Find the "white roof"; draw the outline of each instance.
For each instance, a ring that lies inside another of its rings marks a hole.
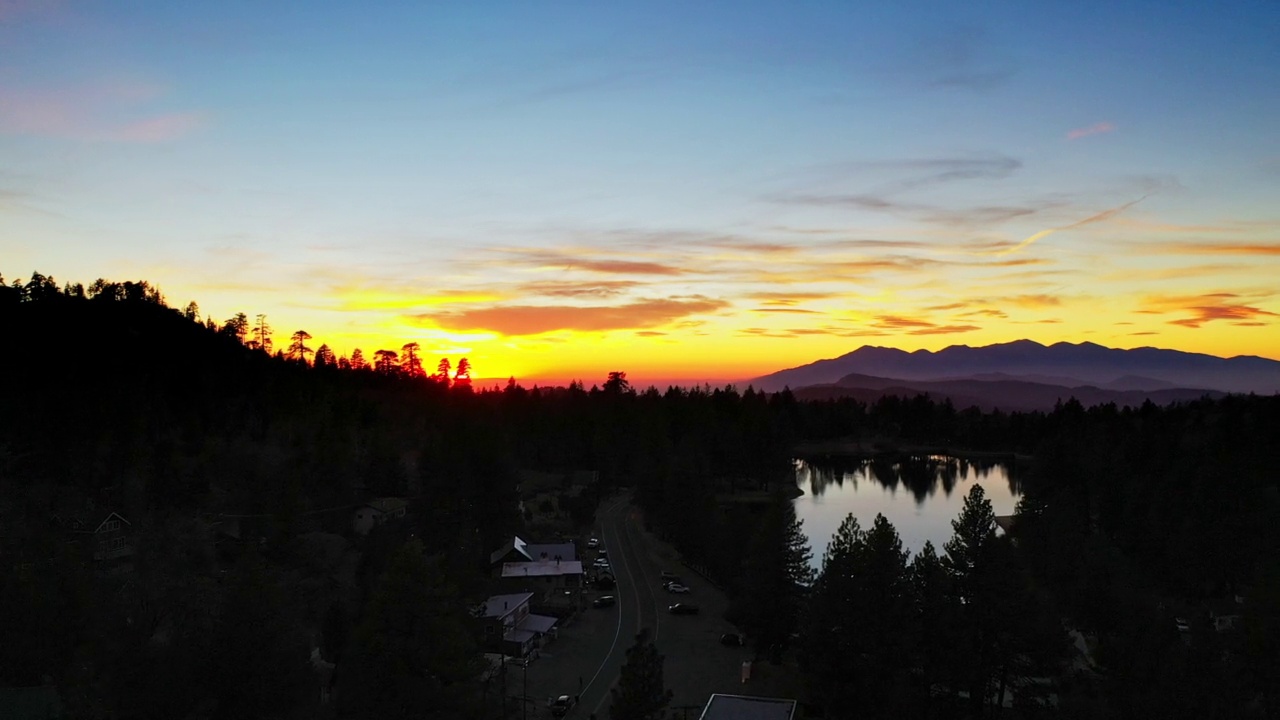
[[[482,617],[496,617],[500,618],[516,610],[520,605],[529,601],[534,593],[516,593],[491,596],[484,603]]]
[[[572,575],[581,575],[583,570],[581,561],[541,561],[537,562],[503,563],[502,577],[538,577]]]
[[[701,715],[699,720],[792,720],[796,704],[794,700],[723,694],[712,694]]]

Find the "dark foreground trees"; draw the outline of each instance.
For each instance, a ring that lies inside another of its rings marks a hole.
[[[665,709],[672,699],[672,692],[665,688],[663,673],[664,657],[658,653],[656,646],[649,638],[647,630],[642,630],[633,646],[626,651],[626,663],[622,668],[617,687],[611,689],[610,717],[616,720],[656,720],[665,717]]]
[[[361,624],[356,628],[338,677],[337,696],[341,716],[356,718],[473,718],[478,711],[477,680],[483,668],[482,656],[467,625],[469,618],[456,592],[443,581],[439,562],[425,556],[422,544],[411,540],[395,553],[377,585]]]
[[[1008,696],[1017,696],[1021,704],[1042,704],[1042,684],[1033,679],[1054,677],[1065,654],[1065,638],[1060,622],[1033,588],[1008,539],[996,537],[993,512],[980,486],[973,486],[941,559],[928,544],[909,565],[895,528],[880,514],[866,532],[851,514],[833,537],[814,587],[801,658],[811,698],[832,718],[892,718],[905,712],[955,714],[977,718]]]

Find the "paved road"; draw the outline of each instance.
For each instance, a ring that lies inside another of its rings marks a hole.
[[[617,588],[607,593],[589,592],[589,596],[611,594],[618,598],[617,606],[604,609],[589,608],[544,649],[542,658],[532,663],[526,671],[517,670],[509,679],[513,695],[527,672],[530,718],[547,718],[546,698],[560,694],[580,694],[580,704],[567,716],[574,720],[585,720],[594,712],[600,720],[607,718],[611,687],[616,683],[627,652],[641,628],[646,628],[665,657],[665,684],[674,692],[672,708],[700,708],[711,692],[743,692],[739,667],[748,654],[745,648],[725,648],[718,643],[719,634],[733,630],[721,618],[728,601],[723,594],[677,564],[673,549],[648,537],[640,523],[640,517],[627,495],[618,495],[604,502],[596,519],[618,583]],[[660,586],[660,570],[668,570],[681,574],[695,591],[690,596],[667,594]],[[671,616],[666,607],[678,601],[698,604],[703,612],[698,616]]]

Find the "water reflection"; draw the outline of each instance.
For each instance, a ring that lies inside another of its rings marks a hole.
[[[912,495],[918,504],[922,504],[936,493],[939,487],[948,498],[962,478],[984,479],[995,473],[1008,481],[1010,494],[1020,494],[1012,467],[1000,461],[982,459],[978,460],[938,455],[903,455],[894,458],[880,457],[870,458],[846,456],[831,456],[820,461],[796,459],[796,481],[803,490],[814,496],[822,496],[831,485],[841,489],[847,484],[856,491],[859,480],[873,480],[886,489],[894,491],[901,487]]]
[[[1013,466],[994,459],[970,459],[938,455],[903,455],[889,457],[830,456],[821,460],[795,460],[795,476],[799,487],[805,494],[795,500],[797,516],[804,521],[804,528],[811,541],[816,567],[831,536],[847,514],[855,514],[863,528],[869,528],[877,512],[884,514],[897,528],[905,548],[914,553],[930,540],[939,551],[951,535],[950,521],[957,517],[972,484],[981,484],[997,515],[1012,514],[1020,492]]]

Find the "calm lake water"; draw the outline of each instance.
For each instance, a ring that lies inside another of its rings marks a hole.
[[[943,551],[943,545],[952,535],[951,521],[961,513],[964,498],[974,484],[982,486],[997,515],[1013,514],[1019,496],[1012,472],[1004,463],[984,462],[980,463],[942,456],[920,456],[889,462],[836,457],[822,462],[796,460],[795,481],[805,494],[795,500],[796,512],[810,541],[815,569],[820,567],[822,555],[832,536],[847,515],[853,513],[864,530],[869,529],[877,513],[883,514],[896,528],[905,549],[913,554],[931,540],[940,556]]]

